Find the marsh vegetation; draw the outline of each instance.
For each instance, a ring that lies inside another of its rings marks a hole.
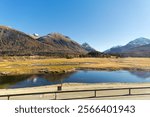
[[[143,70],[150,71],[150,59],[148,58],[73,58],[69,59],[63,58],[53,58],[41,56],[34,56],[28,57],[30,56],[25,56],[23,57],[1,57],[0,60],[0,74],[1,76],[10,75],[32,74],[51,73],[64,73],[74,71],[77,69],[84,69],[103,70]]]

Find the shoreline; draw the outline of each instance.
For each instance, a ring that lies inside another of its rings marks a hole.
[[[86,71],[111,71],[109,72],[114,71],[121,71],[119,70],[128,71],[141,71],[150,72],[150,69],[141,69],[137,68],[131,69],[132,68],[119,69],[115,69],[101,68],[78,68],[76,69],[75,69],[71,70],[73,69],[62,71],[55,71],[45,72],[47,73],[43,72],[38,73],[40,72],[35,73],[37,72],[33,73],[19,74],[6,74],[0,73],[0,77],[5,77],[9,76],[7,77],[16,76],[20,76],[27,75],[25,76],[36,75],[44,75],[48,74],[53,75],[65,74],[79,71],[81,70]]]

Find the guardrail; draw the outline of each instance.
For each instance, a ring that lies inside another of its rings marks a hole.
[[[82,90],[76,90],[60,91],[44,92],[27,93],[19,94],[12,94],[4,95],[0,95],[0,97],[7,97],[8,100],[10,100],[10,97],[18,96],[22,96],[37,95],[52,94],[54,94],[54,100],[60,99],[57,97],[57,94],[64,93],[71,93],[86,92],[93,92],[93,95],[89,97],[85,97],[73,98],[75,97],[67,98],[66,98],[62,100],[75,99],[80,99],[85,98],[83,99],[89,98],[93,98],[108,97],[121,96],[125,96],[140,95],[150,95],[150,92],[146,93],[142,92],[144,93],[132,93],[133,90],[144,89],[150,89],[150,87],[133,87],[129,88],[115,88],[107,89],[109,88],[105,89],[98,89]],[[100,91],[120,91],[122,90],[128,90],[128,92],[124,94],[110,95],[109,96],[105,95],[101,96],[97,96],[97,92]]]

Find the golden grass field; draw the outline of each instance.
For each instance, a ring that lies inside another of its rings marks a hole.
[[[49,73],[53,72],[55,73],[64,72],[68,72],[77,69],[88,69],[107,70],[118,70],[123,69],[127,70],[130,69],[141,70],[145,70],[150,71],[150,58],[75,58],[71,59],[59,58],[39,57],[33,57],[1,57],[0,60],[0,74],[3,75],[30,74],[34,74],[43,73],[41,72]]]

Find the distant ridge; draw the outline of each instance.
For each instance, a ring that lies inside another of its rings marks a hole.
[[[97,51],[95,49],[91,47],[88,43],[83,43],[82,46],[82,48],[89,52],[92,52]]]
[[[131,41],[125,45],[123,46],[117,46],[109,49],[105,51],[104,52],[104,53],[113,54],[119,54],[123,56],[136,57],[150,57],[150,39],[145,38],[141,37],[136,39],[132,41]]]

